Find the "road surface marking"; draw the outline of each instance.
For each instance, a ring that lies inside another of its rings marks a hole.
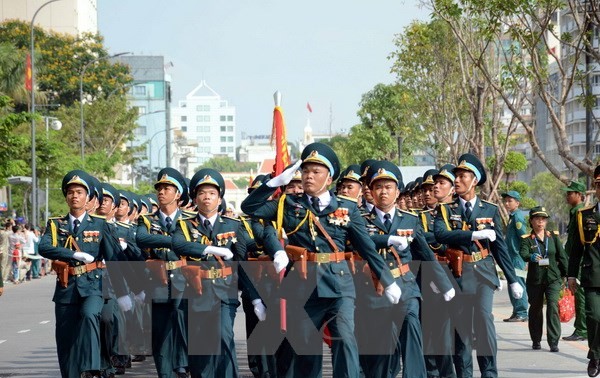
[[[50,322],[50,320],[45,320],[43,321],[42,321],[38,324],[46,324]]]
[[[8,340],[0,340],[0,344],[1,344],[7,341]]]
[[[30,329],[23,329],[25,330],[21,330],[16,333],[26,333],[30,331]]]

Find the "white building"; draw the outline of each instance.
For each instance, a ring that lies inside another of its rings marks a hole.
[[[260,163],[264,160],[273,158],[276,153],[274,144],[271,144],[271,135],[247,135],[246,133],[242,132],[240,144],[240,148],[238,152],[238,162],[253,162]]]
[[[97,0],[62,0],[50,4],[44,7],[37,15],[35,21],[35,25],[39,27],[61,33],[65,33],[73,35],[79,35],[86,32],[95,34],[98,32],[97,17]],[[31,22],[34,14],[47,0],[0,0],[0,21],[15,19]]]
[[[180,129],[187,142],[187,146],[194,146],[195,151],[184,151],[188,155],[186,167],[181,168],[182,174],[190,176],[200,166],[205,162],[216,156],[225,156],[235,159],[236,148],[236,114],[235,107],[231,105],[203,81],[189,93],[184,101],[179,101],[179,106],[172,109],[172,128]],[[179,151],[174,151],[173,161],[177,162]],[[176,162],[173,167],[177,167]]]

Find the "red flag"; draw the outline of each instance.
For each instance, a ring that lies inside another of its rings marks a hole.
[[[32,73],[31,58],[30,54],[27,54],[26,59],[25,83],[25,87],[27,91],[32,91],[33,87],[32,82]]]
[[[312,113],[312,108],[308,102],[307,103],[307,108],[310,113]]]
[[[274,176],[278,175],[290,164],[291,164],[289,152],[287,144],[286,130],[282,110],[280,106],[275,106],[273,117],[273,126],[271,138],[271,143],[275,142],[276,146],[276,151],[274,171]]]

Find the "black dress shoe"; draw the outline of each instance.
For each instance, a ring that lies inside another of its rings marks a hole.
[[[559,349],[557,345],[551,345],[550,348],[550,352],[559,352]]]
[[[541,343],[539,342],[533,342],[532,347],[533,350],[540,350],[541,348]]]
[[[589,364],[588,362],[587,372],[589,377],[595,377],[599,375],[600,373],[600,359],[590,359]]]
[[[529,319],[527,317],[515,316],[511,316],[510,318],[502,320],[505,322],[525,322]]]
[[[101,377],[101,373],[98,371],[85,371],[81,373],[80,377],[83,378],[99,378]]]
[[[176,372],[176,377],[179,378],[188,378],[188,373],[186,372]]]
[[[146,356],[144,355],[134,355],[131,359],[132,362],[141,362],[146,360]]]
[[[575,333],[573,333],[573,334],[569,336],[563,337],[563,340],[568,341],[584,341],[588,339]]]

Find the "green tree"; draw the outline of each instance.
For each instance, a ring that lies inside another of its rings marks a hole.
[[[196,171],[205,168],[210,168],[214,169],[219,172],[248,172],[252,169],[257,169],[257,163],[250,162],[244,163],[237,162],[233,159],[227,156],[215,156],[197,168],[196,167]]]
[[[346,142],[336,145],[335,151],[341,158],[340,160],[344,162],[344,167],[351,164],[358,164],[367,159],[382,159],[390,160],[397,155],[396,151],[396,140],[391,136],[387,126],[381,125],[370,127],[363,125],[357,125],[352,127]]]
[[[13,105],[12,101],[8,96],[0,95],[0,139],[2,142],[0,149],[0,186],[5,185],[9,176],[28,175],[30,162],[30,139],[23,135],[14,132],[18,127],[31,122],[31,115],[27,113],[17,113],[13,112]]]
[[[537,200],[538,204],[545,207],[562,230],[565,228],[569,220],[569,208],[565,198],[565,192],[560,189],[565,185],[550,172],[543,172],[538,174],[532,179],[530,187],[532,197]]]

